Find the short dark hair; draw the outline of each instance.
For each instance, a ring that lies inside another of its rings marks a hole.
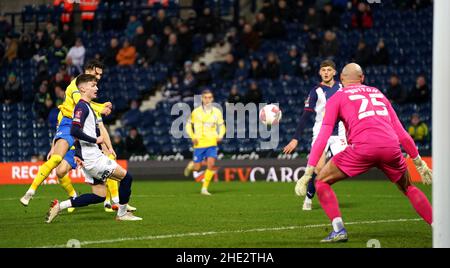
[[[206,89],[202,90],[201,94],[202,96],[206,94],[213,94],[211,90],[209,89]]]
[[[334,68],[332,69],[336,70],[336,65],[334,61],[330,60],[325,60],[321,62],[320,67],[320,68],[329,67]]]
[[[90,74],[80,74],[76,79],[76,83],[77,89],[81,84],[85,83],[90,82],[97,82],[97,80],[95,76]]]
[[[100,61],[95,59],[91,59],[93,60],[88,61],[84,67],[84,70],[94,70],[95,68],[104,69],[105,65]]]

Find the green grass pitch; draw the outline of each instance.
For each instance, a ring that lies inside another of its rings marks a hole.
[[[50,224],[46,224],[44,220],[50,201],[55,198],[64,199],[65,195],[59,185],[47,185],[40,188],[28,207],[23,207],[18,201],[28,186],[0,186],[0,199],[2,206],[0,213],[0,247],[28,247],[65,246],[70,239],[76,239],[81,242],[81,247],[163,247],[192,248],[200,247],[243,248],[353,247],[364,248],[370,239],[377,239],[383,248],[390,247],[432,247],[432,229],[419,218],[406,198],[388,181],[363,181],[349,180],[333,186],[339,199],[341,210],[349,235],[349,242],[344,244],[323,245],[318,242],[330,232],[329,222],[317,201],[313,202],[314,210],[307,213],[301,210],[302,200],[294,195],[294,183],[239,183],[211,183],[210,190],[213,196],[203,196],[199,194],[200,184],[192,182],[150,182],[136,181],[133,185],[131,204],[139,209],[135,214],[144,218],[143,222],[118,222],[114,220],[115,213],[105,213],[101,204],[78,209],[72,214],[64,212]],[[90,192],[88,185],[75,185],[78,192],[85,193]],[[431,187],[419,186],[431,198]]]

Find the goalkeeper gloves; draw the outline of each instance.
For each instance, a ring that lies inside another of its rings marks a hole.
[[[421,159],[420,155],[414,159],[413,160],[414,163],[418,172],[420,173],[422,180],[423,183],[427,185],[430,185],[432,182],[432,170],[427,166],[426,162]]]
[[[307,192],[307,186],[312,177],[313,173],[315,168],[311,166],[307,166],[304,174],[297,182],[295,187],[295,191],[296,195],[301,196],[305,196]]]

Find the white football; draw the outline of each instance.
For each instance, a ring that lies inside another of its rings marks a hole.
[[[273,104],[267,104],[269,105],[265,105],[260,111],[259,114],[259,118],[261,122],[265,125],[278,125],[282,117],[282,112],[278,106]]]

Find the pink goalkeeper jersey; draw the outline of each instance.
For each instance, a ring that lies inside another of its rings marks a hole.
[[[316,166],[337,121],[341,120],[345,126],[349,146],[353,145],[369,145],[375,147],[387,148],[398,147],[400,142],[409,155],[414,158],[418,156],[418,152],[413,140],[403,127],[389,101],[377,88],[357,84],[343,88],[336,92],[327,102],[325,110],[325,115],[319,135],[312,149],[308,164],[312,166]]]

